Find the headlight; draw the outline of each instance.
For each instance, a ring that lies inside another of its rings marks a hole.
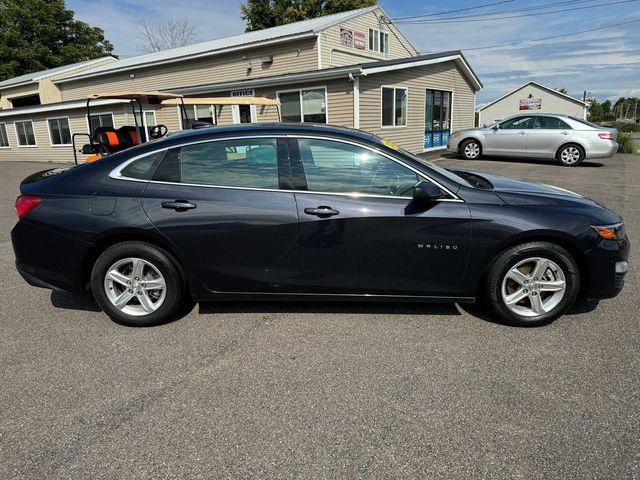
[[[623,222],[615,224],[598,226],[594,225],[590,226],[602,237],[606,239],[619,240],[623,239],[625,237],[626,233]]]

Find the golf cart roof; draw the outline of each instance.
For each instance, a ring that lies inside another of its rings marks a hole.
[[[189,105],[253,105],[276,106],[280,106],[280,101],[276,99],[272,99],[263,97],[248,97],[206,97],[178,98],[163,100],[162,104],[171,105],[176,105],[180,104]]]
[[[149,98],[161,100],[162,101],[172,99],[178,99],[182,97],[182,95],[155,91],[123,91],[119,92],[113,92],[97,93],[88,95],[87,99],[113,99],[136,100],[148,100]]]

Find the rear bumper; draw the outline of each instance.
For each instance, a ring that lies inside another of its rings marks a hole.
[[[586,157],[584,158],[590,159],[603,158],[607,158],[611,157],[617,153],[619,146],[619,144],[614,141],[610,141],[609,144],[599,145],[595,147],[589,148],[586,149]]]
[[[609,240],[601,240],[597,246],[586,254],[587,263],[589,267],[589,284],[588,288],[585,292],[588,299],[598,300],[603,299],[612,298],[616,296],[622,291],[624,284],[625,273],[616,272],[616,264],[628,261],[630,248],[628,238],[621,241]]]
[[[91,246],[90,244],[67,235],[21,220],[14,228],[11,233],[12,242],[16,260],[16,268],[21,275],[29,284],[37,287],[76,292],[80,292],[84,290],[82,282],[83,274],[81,270],[82,260]]]

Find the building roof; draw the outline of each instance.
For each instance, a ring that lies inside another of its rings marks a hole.
[[[116,62],[93,69],[89,72],[84,72],[61,79],[58,83],[89,77],[97,76],[124,70],[149,66],[185,59],[222,53],[229,50],[276,41],[281,41],[302,36],[312,36],[332,26],[337,25],[350,19],[380,8],[375,5],[368,7],[314,18],[288,24],[198,43],[182,47],[141,55],[120,60]]]
[[[349,75],[370,75],[383,72],[451,61],[455,62],[477,91],[481,89],[483,85],[469,65],[461,52],[456,50],[391,60],[376,61],[350,65],[303,72],[292,73],[227,82],[211,84],[205,84],[189,87],[176,86],[167,90],[188,95],[208,93],[238,88],[248,88],[270,86],[298,82],[315,81],[343,77]]]
[[[534,81],[530,81],[518,87],[504,95],[493,101],[484,105],[476,110],[481,111],[494,104],[509,96],[522,89],[530,85],[533,85],[565,99],[576,103],[586,107],[588,104],[582,101],[563,93]]]
[[[50,112],[71,110],[74,109],[86,108],[87,102],[86,98],[81,100],[73,100],[40,105],[29,106],[6,109],[0,109],[0,118],[10,117],[22,115],[35,114]],[[101,99],[90,102],[92,107],[120,104],[129,104],[129,100],[109,99]]]
[[[30,83],[34,83],[41,79],[62,74],[80,68],[85,67],[104,62],[110,59],[116,61],[115,57],[109,56],[99,58],[54,68],[26,74],[0,82],[0,89],[10,87],[14,87]]]

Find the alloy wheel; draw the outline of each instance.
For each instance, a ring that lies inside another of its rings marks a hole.
[[[119,260],[107,269],[104,279],[104,291],[109,301],[119,310],[126,314],[134,316],[143,316],[155,312],[164,302],[166,295],[166,282],[160,270],[150,262],[140,258],[132,257]]]
[[[508,270],[503,279],[501,289],[502,300],[508,309],[521,316],[528,317],[534,317],[546,314],[555,308],[564,298],[567,286],[564,272],[557,263],[547,258],[541,257],[532,257],[520,261]]]
[[[474,142],[472,142],[465,145],[464,149],[464,153],[465,157],[469,159],[473,159],[478,157],[480,153],[480,148],[478,144]]]
[[[577,162],[580,160],[581,154],[580,150],[576,147],[572,146],[569,146],[562,151],[560,156],[562,162],[569,165]]]

